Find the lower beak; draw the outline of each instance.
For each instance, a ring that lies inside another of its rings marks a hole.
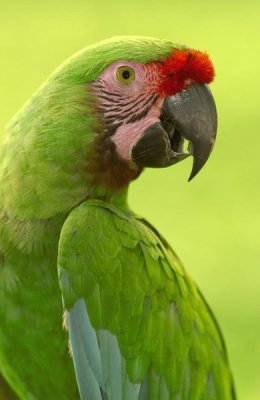
[[[191,154],[193,157],[193,167],[189,179],[189,181],[197,174],[206,162],[213,148],[216,136],[217,126],[217,115],[215,103],[212,95],[207,85],[203,84],[194,84],[187,89],[176,95],[166,98],[163,105],[161,117],[161,124],[155,124],[149,127],[144,133],[133,149],[132,154],[133,161],[138,165],[144,167],[166,167],[174,164],[186,158]],[[188,149],[185,152],[184,147],[185,139],[189,141]]]

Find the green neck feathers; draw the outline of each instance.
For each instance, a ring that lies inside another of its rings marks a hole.
[[[50,218],[55,215],[69,212],[72,208],[87,198],[98,197],[126,208],[127,184],[119,189],[109,189],[104,181],[94,182],[89,167],[89,162],[93,157],[93,139],[98,135],[97,122],[94,107],[88,92],[88,85],[113,61],[123,59],[146,62],[165,58],[175,47],[172,43],[156,39],[133,37],[118,37],[91,46],[78,53],[61,65],[13,119],[7,128],[4,138],[3,153],[0,159],[1,167],[0,183],[3,190],[2,200],[8,213],[23,219],[34,218]],[[12,158],[12,163],[8,162]]]

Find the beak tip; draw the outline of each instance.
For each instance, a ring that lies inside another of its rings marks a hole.
[[[207,151],[204,153],[203,151],[199,152],[197,148],[196,150],[197,150],[193,156],[193,164],[192,168],[188,181],[189,182],[196,176],[206,163],[210,154],[211,153]]]
[[[188,179],[188,183],[189,181],[190,183],[193,178],[195,176],[191,174],[193,173],[191,173]]]
[[[197,170],[193,170],[195,169],[193,168],[188,179],[188,183],[189,182],[196,176],[199,171],[200,170],[195,171]]]

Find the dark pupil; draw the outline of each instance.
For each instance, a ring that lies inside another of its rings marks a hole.
[[[123,80],[124,79],[126,80],[130,78],[130,72],[128,70],[124,70],[122,73]]]

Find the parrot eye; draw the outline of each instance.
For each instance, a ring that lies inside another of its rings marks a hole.
[[[119,67],[116,74],[118,81],[124,84],[128,85],[134,81],[135,77],[135,72],[131,67],[127,66],[122,66],[120,67]]]

